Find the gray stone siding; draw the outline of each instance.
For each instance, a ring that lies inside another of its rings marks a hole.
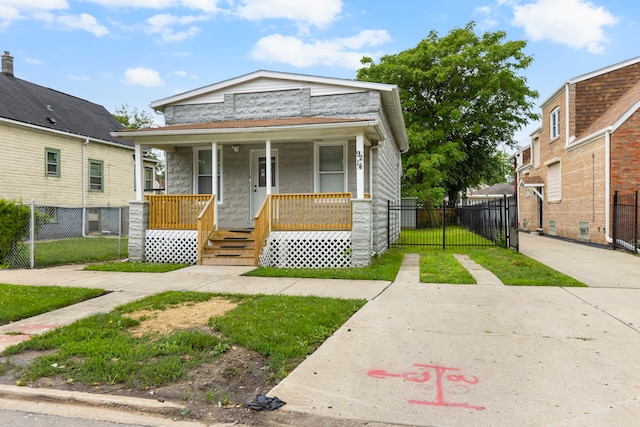
[[[352,200],[352,240],[351,263],[352,267],[360,267],[369,265],[371,260],[372,212],[372,200]]]
[[[166,182],[167,194],[194,194],[193,183],[193,152],[191,147],[184,148],[179,148],[174,152],[166,152]]]
[[[144,201],[131,201],[129,209],[129,231],[128,248],[129,260],[136,262],[145,262],[145,235],[149,222],[149,203]]]

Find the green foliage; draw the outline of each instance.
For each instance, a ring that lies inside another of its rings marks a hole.
[[[470,273],[455,259],[452,253],[440,250],[436,250],[422,252],[420,258],[420,281],[424,283],[437,283],[460,284],[474,284],[477,282]]]
[[[259,267],[245,274],[246,276],[267,277],[285,277],[308,278],[331,279],[366,280],[379,280],[394,281],[396,276],[402,262],[403,257],[403,253],[395,248],[387,251],[380,256],[373,258],[370,265],[366,267],[342,268],[322,268],[318,269],[292,268]]]
[[[98,296],[105,292],[101,289],[92,289],[50,286],[43,286],[45,287],[0,284],[0,325],[2,325],[63,307],[88,299]]]
[[[146,111],[141,111],[136,108],[130,109],[127,104],[117,107],[113,116],[128,129],[148,128],[153,126],[155,122],[154,117]]]
[[[28,237],[29,233],[30,217],[30,210],[29,206],[18,203],[0,199],[0,265],[5,263],[8,256],[16,248],[18,244],[24,237]]]
[[[515,146],[514,133],[531,120],[537,120],[532,100],[539,95],[527,86],[525,78],[519,74],[530,65],[533,59],[524,53],[526,41],[507,41],[505,31],[489,32],[479,36],[474,33],[475,23],[469,23],[463,28],[456,28],[441,38],[434,30],[415,47],[393,55],[384,56],[377,65],[369,58],[364,58],[357,76],[358,80],[398,84],[409,138],[410,150],[403,158],[405,177],[403,195],[423,200],[440,201],[446,193],[454,201],[461,190],[478,185],[495,172],[497,145]]]

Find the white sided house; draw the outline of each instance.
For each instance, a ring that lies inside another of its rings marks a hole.
[[[129,257],[134,260],[289,267],[343,267],[368,265],[372,256],[384,252],[388,247],[387,205],[400,200],[401,154],[409,148],[397,86],[392,85],[268,71],[259,71],[153,102],[150,106],[165,116],[166,127],[113,132],[114,136],[134,141],[137,154],[146,145],[166,152],[166,195],[144,197],[142,187],[138,186],[136,201],[130,204]],[[139,161],[135,168],[139,176],[143,171]]]

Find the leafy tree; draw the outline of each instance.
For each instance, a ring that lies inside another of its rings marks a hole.
[[[505,31],[489,32],[479,36],[474,33],[475,24],[471,22],[463,28],[454,29],[441,39],[434,30],[415,47],[396,54],[382,57],[377,65],[371,58],[362,58],[363,67],[356,74],[359,80],[396,84],[399,88],[409,139],[409,152],[402,157],[405,177],[403,195],[438,201],[448,194],[450,202],[457,200],[459,193],[467,188],[476,186],[490,176],[497,163],[497,146],[515,147],[514,134],[520,128],[538,117],[533,111],[533,99],[539,95],[527,86],[526,79],[518,74],[532,63],[532,58],[524,53],[526,41],[506,41]]]
[[[15,250],[22,238],[29,235],[30,213],[30,207],[19,203],[0,199],[0,266],[5,263],[8,255]]]
[[[155,121],[153,116],[145,111],[141,111],[136,108],[130,110],[128,105],[125,104],[115,109],[114,117],[128,129],[135,129],[148,128],[155,125]],[[164,163],[162,160],[165,158],[158,151],[147,147],[143,147],[144,157],[150,158],[161,161],[156,164],[155,172],[156,180],[164,185],[165,173]]]

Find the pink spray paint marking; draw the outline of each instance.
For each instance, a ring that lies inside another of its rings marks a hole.
[[[431,380],[432,374],[435,373],[436,387],[436,401],[411,399],[407,401],[411,404],[415,404],[442,407],[458,407],[479,410],[484,410],[485,408],[481,406],[476,406],[463,403],[448,402],[444,396],[443,379],[455,383],[464,383],[468,385],[478,384],[479,380],[475,375],[468,378],[462,375],[454,374],[445,375],[445,373],[453,371],[458,372],[460,368],[451,368],[435,365],[414,364],[421,372],[389,373],[384,370],[372,370],[368,372],[368,376],[379,379],[394,378],[402,378],[410,382],[419,383],[425,383]]]

